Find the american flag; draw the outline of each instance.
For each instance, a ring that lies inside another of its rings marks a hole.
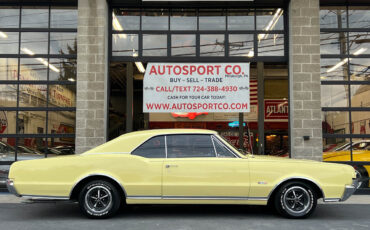
[[[250,105],[256,105],[258,104],[257,99],[257,80],[250,80]]]

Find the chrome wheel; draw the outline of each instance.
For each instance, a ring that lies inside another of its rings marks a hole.
[[[312,196],[308,190],[303,187],[299,186],[294,186],[287,188],[287,189],[281,198],[282,205],[285,210],[290,214],[295,216],[299,216],[306,213],[311,209],[312,205]]]
[[[357,186],[356,189],[361,188],[363,183],[364,182],[360,179],[362,179],[362,174],[356,169],[355,168],[356,178],[357,180],[358,178],[358,182],[359,181]]]
[[[88,210],[96,215],[103,214],[108,211],[111,207],[113,202],[112,201],[112,195],[110,190],[104,186],[98,185],[99,186],[94,186],[88,189],[88,190],[85,195],[85,203],[86,207]]]

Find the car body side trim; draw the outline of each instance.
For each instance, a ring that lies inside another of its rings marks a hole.
[[[52,196],[36,195],[22,195],[22,197],[27,199],[42,200],[69,200],[69,197],[63,196]]]
[[[278,186],[279,186],[283,183],[287,181],[296,179],[301,180],[306,180],[311,182],[315,184],[320,190],[323,196],[322,198],[325,200],[325,194],[321,186],[315,181],[309,178],[305,177],[288,177],[290,178],[286,178],[282,180],[274,186],[272,190],[270,192],[268,196],[268,200],[269,200],[272,194]]]
[[[127,199],[137,199],[150,200],[154,199],[171,200],[246,200],[263,201],[267,201],[267,197],[244,197],[224,196],[128,196]]]
[[[338,202],[342,199],[338,198],[327,198],[322,200],[325,202]]]
[[[127,195],[126,191],[123,186],[118,180],[111,176],[106,174],[96,173],[94,174],[90,174],[81,178],[73,185],[68,197],[69,197],[69,199],[71,198],[72,194],[73,191],[78,184],[83,180],[90,177],[96,176],[100,176],[107,177],[113,180],[118,184],[119,184],[124,193],[125,197],[127,197]]]

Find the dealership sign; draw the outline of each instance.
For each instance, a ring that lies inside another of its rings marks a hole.
[[[280,100],[268,99],[270,100],[265,100],[264,104],[265,112],[265,118],[266,120],[275,119],[288,119],[288,110],[289,112],[288,101],[286,100]]]
[[[250,112],[250,88],[249,84],[250,76],[250,63],[152,63],[148,63],[146,70],[143,89],[144,95],[143,111],[146,112],[245,112]]]

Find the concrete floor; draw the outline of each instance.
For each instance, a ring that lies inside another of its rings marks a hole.
[[[0,230],[35,229],[36,230],[49,229],[86,229],[90,230],[95,229],[112,229],[154,230],[158,229],[163,230],[192,230],[245,229],[272,229],[277,230],[284,229],[342,229],[370,229],[370,204],[367,202],[361,202],[361,197],[359,196],[359,200],[349,203],[325,204],[319,204],[315,212],[310,218],[302,220],[292,220],[283,218],[277,215],[271,210],[263,206],[232,206],[226,205],[202,206],[198,205],[168,206],[153,206],[149,205],[135,206],[129,206],[122,210],[114,218],[103,220],[91,220],[86,218],[80,214],[77,204],[71,203],[65,203],[31,204],[15,202],[11,203],[0,203]]]

